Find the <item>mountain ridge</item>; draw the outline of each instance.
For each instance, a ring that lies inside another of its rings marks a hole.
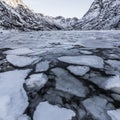
[[[35,13],[31,10],[29,8],[22,0],[0,0],[0,26],[1,26],[6,29],[16,29],[24,31],[36,30],[34,31],[43,30],[109,30],[113,29],[118,30],[120,29],[120,0],[94,0],[94,1],[87,12],[86,13],[81,19],[75,18],[65,18],[61,16],[56,17],[46,16],[40,13]]]
[[[42,30],[70,30],[73,28],[70,26],[74,25],[75,22],[79,20],[76,18],[69,18],[65,19],[65,18],[61,16],[57,17],[44,16],[43,14],[39,13],[35,13],[31,10],[29,8],[22,0],[0,0],[0,26],[1,26],[6,29],[16,29],[24,31],[35,30],[35,31]]]
[[[0,26],[2,26],[4,28],[9,29],[7,28],[12,29],[17,29],[26,31],[31,30],[59,30],[63,29],[62,27],[57,25],[53,23],[48,23],[48,21],[46,21],[42,16],[40,17],[39,15],[39,17],[25,5],[22,1],[23,0],[13,0],[15,1],[9,0],[0,0]]]
[[[116,29],[120,29],[120,0],[95,0],[92,4],[89,10],[88,11],[83,17],[80,21],[73,26],[75,29],[88,30],[107,30]]]

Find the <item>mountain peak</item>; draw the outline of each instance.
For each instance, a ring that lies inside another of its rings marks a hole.
[[[22,0],[3,0],[4,2],[13,7],[18,7],[18,5],[21,5],[26,6],[23,2]]]

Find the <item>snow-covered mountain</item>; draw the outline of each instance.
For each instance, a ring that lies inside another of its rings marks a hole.
[[[44,16],[43,14],[39,13],[35,13],[38,18],[43,19],[43,20],[49,22],[47,23],[55,24],[57,26],[61,27],[63,31],[64,30],[71,30],[74,28],[72,26],[79,21],[79,19],[75,17],[73,18],[65,18],[61,16],[56,17],[48,16]]]
[[[76,29],[89,30],[93,29],[97,30],[104,29],[110,30],[108,29],[120,29],[120,0],[95,0],[88,11],[80,21],[76,23],[73,27]]]
[[[39,16],[29,9],[22,1],[23,0],[0,0],[0,26],[5,28],[8,29],[12,29],[29,30],[59,30],[63,29],[62,26],[59,25],[49,21],[44,17],[39,15]]]
[[[46,16],[40,13],[35,13],[27,7],[28,6],[24,4],[22,0],[0,0],[0,26],[6,28],[6,29],[10,28],[11,29],[28,30],[95,30],[108,29],[106,30],[113,29],[120,29],[120,0],[95,0],[88,11],[83,17],[82,19],[72,18],[65,18],[61,16],[56,17]]]
[[[65,18],[61,16],[57,16],[59,17],[53,17],[55,18],[51,17],[53,18],[48,20],[53,20],[50,22],[53,22],[58,25],[60,25],[66,30],[72,30],[74,28],[72,26],[79,21],[79,19],[75,17],[73,18]]]
[[[22,0],[4,0],[7,4],[13,7],[18,7],[18,5],[23,5],[24,7],[28,7],[26,6],[25,5]]]
[[[60,16],[58,17],[44,16],[43,14],[39,13],[35,13],[31,10],[29,9],[27,5],[24,4],[22,0],[0,0],[0,26],[7,29],[17,29],[26,31],[31,30],[69,30],[67,29],[71,30],[72,28],[71,26],[75,24],[78,20],[77,18],[65,18]]]

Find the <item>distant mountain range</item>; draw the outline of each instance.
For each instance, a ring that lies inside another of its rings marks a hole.
[[[35,31],[42,30],[95,30],[108,29],[106,30],[113,29],[120,29],[120,0],[95,0],[88,11],[83,17],[82,19],[74,18],[69,18],[65,19],[64,17],[60,16],[57,17],[45,16],[43,14],[39,13],[35,13],[31,10],[29,9],[27,5],[24,4],[22,0],[0,0],[0,27],[7,29],[18,29],[24,31],[37,30]]]

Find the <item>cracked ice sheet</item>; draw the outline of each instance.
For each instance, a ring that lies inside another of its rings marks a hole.
[[[28,74],[31,70],[30,69],[28,70],[17,70],[1,73],[0,74],[0,120],[14,120],[18,119],[22,117],[23,118],[22,116],[24,116],[23,114],[28,105],[28,98],[25,91],[23,87],[24,80]]]
[[[0,48],[24,48],[31,48],[35,49],[40,48],[38,49],[43,48],[56,47],[56,45],[54,46],[51,45],[51,43],[59,43],[58,47],[60,47],[62,48],[66,46],[67,47],[73,45],[71,46],[77,45],[81,45],[85,47],[98,48],[112,48],[116,47],[120,45],[119,39],[116,39],[120,37],[119,32],[119,31],[83,31],[47,31],[41,31],[39,32],[12,32],[12,34],[2,35],[1,34],[2,39],[0,39]],[[114,38],[114,36],[117,36],[117,38]]]

